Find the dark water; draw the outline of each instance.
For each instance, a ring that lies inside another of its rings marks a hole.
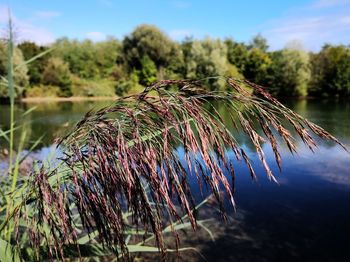
[[[237,212],[233,215],[234,221],[226,224],[219,222],[212,226],[216,239],[214,243],[208,240],[200,243],[201,251],[208,261],[350,261],[350,154],[345,153],[341,148],[332,144],[322,143],[315,154],[308,151],[300,141],[298,155],[292,156],[282,147],[282,174],[278,172],[269,148],[265,148],[272,167],[277,177],[279,184],[268,181],[263,170],[258,165],[256,170],[259,175],[258,182],[252,182],[247,169],[240,165],[237,171],[236,192]],[[37,105],[37,109],[25,117],[25,121],[30,121],[25,127],[30,137],[27,141],[27,145],[45,133],[43,141],[40,146],[42,150],[37,153],[42,157],[48,153],[50,146],[55,137],[67,131],[89,109],[107,105],[111,102],[75,102],[73,103],[57,103]],[[350,102],[312,101],[304,101],[285,102],[291,108],[329,131],[350,147]],[[1,106],[0,119],[0,125],[2,129],[6,129],[8,110],[7,106]],[[18,106],[17,113],[23,112],[32,106],[27,104]],[[187,260],[202,261],[201,257],[194,255],[183,259]],[[189,239],[186,243],[198,245],[194,242]],[[255,155],[252,151],[250,156],[257,161]],[[250,144],[245,145],[249,152]]]

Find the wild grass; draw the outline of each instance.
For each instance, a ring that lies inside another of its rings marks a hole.
[[[269,144],[273,150],[277,165],[281,168],[280,138],[293,154],[297,149],[295,141],[297,135],[312,150],[316,148],[315,136],[334,142],[345,148],[337,139],[318,126],[290,110],[267,93],[264,88],[245,80],[230,78],[222,78],[226,83],[227,91],[208,91],[203,87],[203,80],[164,80],[155,83],[138,94],[119,99],[112,105],[97,111],[89,111],[70,133],[57,141],[63,156],[53,167],[39,163],[27,179],[19,177],[18,166],[21,160],[18,153],[14,163],[13,132],[17,127],[14,122],[14,88],[12,58],[13,48],[11,33],[8,43],[9,60],[8,75],[4,81],[8,85],[11,107],[11,125],[9,131],[2,131],[1,136],[8,140],[10,153],[8,174],[5,181],[1,182],[1,193],[0,258],[16,260],[23,258],[33,260],[75,258],[115,255],[120,259],[128,259],[130,252],[161,252],[165,260],[167,252],[186,250],[192,248],[181,248],[177,231],[183,228],[205,228],[204,221],[198,219],[195,211],[207,202],[208,198],[198,205],[193,195],[194,188],[189,184],[193,176],[197,182],[197,187],[202,191],[208,190],[217,203],[225,220],[224,200],[228,199],[234,209],[234,185],[237,160],[244,162],[254,180],[257,176],[254,167],[243,147],[225,125],[220,115],[213,106],[205,107],[208,102],[216,101],[222,104],[231,117],[233,125],[251,141],[270,180],[277,181],[267,162],[262,144]],[[168,249],[163,238],[165,233],[172,233],[175,240],[175,249]],[[184,149],[184,158],[177,150],[180,144]],[[234,152],[235,159],[229,158],[227,152]],[[155,246],[148,245],[151,240],[155,240]],[[133,237],[142,235],[140,242]],[[21,152],[22,144],[16,152]],[[226,173],[232,174],[230,179]]]
[[[270,180],[276,180],[267,162],[261,142],[270,144],[274,152],[276,163],[281,166],[278,137],[282,139],[291,152],[296,152],[295,138],[287,128],[292,127],[296,133],[312,151],[316,146],[314,135],[337,143],[345,148],[337,139],[322,129],[287,108],[272,97],[261,87],[244,80],[226,78],[226,82],[231,91],[209,92],[201,88],[201,81],[177,80],[166,80],[158,82],[144,90],[141,94],[122,98],[113,105],[94,112],[88,112],[69,134],[57,142],[64,155],[58,166],[50,169],[42,167],[32,174],[28,185],[22,195],[22,200],[7,217],[6,224],[13,220],[16,227],[16,232],[27,231],[32,248],[37,251],[38,258],[44,249],[49,257],[64,259],[68,250],[76,249],[77,255],[82,247],[81,238],[89,239],[86,235],[96,237],[101,246],[123,258],[136,247],[128,243],[127,232],[132,228],[143,231],[146,237],[149,231],[155,240],[156,246],[165,257],[167,250],[164,239],[164,228],[170,228],[176,242],[176,249],[180,247],[176,226],[185,217],[192,228],[196,229],[199,224],[195,215],[196,206],[189,180],[194,176],[200,189],[209,189],[216,200],[225,219],[224,198],[228,199],[234,208],[235,161],[243,161],[247,166],[254,180],[257,176],[248,155],[224,124],[219,114],[214,107],[206,108],[202,104],[214,100],[218,101],[226,107],[231,116],[233,124],[250,139]],[[180,144],[184,149],[184,159],[181,158],[177,150]],[[234,151],[236,159],[230,159],[227,155],[227,151]],[[255,94],[245,91],[242,86],[253,88]],[[166,90],[175,86],[179,89],[175,93]],[[264,136],[258,134],[258,128],[263,131]],[[167,221],[177,221],[170,223],[170,227],[166,227]],[[232,175],[230,180],[226,175],[227,171]],[[19,245],[21,233],[16,236]],[[29,226],[22,228],[21,222]]]

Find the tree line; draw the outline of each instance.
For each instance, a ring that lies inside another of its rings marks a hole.
[[[18,43],[14,51],[14,66],[18,65],[48,49],[53,49],[48,54],[21,68],[14,73],[17,97],[54,96],[68,97],[73,96],[107,96],[122,95],[139,92],[143,87],[161,79],[199,79],[215,76],[231,76],[237,78],[245,78],[253,82],[267,87],[272,94],[279,97],[302,97],[306,96],[323,97],[343,97],[350,96],[350,47],[343,45],[324,45],[319,52],[307,52],[294,46],[289,46],[281,50],[269,51],[267,41],[260,35],[255,36],[249,43],[241,43],[229,38],[223,40],[219,39],[205,38],[201,40],[187,38],[181,42],[174,41],[156,27],[151,25],[140,25],[122,40],[111,37],[101,42],[93,42],[89,40],[80,41],[63,38],[56,40],[51,46],[40,46],[31,42]],[[0,41],[0,75],[7,75],[6,46],[5,41]],[[225,86],[213,77],[206,80],[210,89],[215,90],[221,90]],[[7,91],[5,85],[0,85],[0,98],[6,99]]]

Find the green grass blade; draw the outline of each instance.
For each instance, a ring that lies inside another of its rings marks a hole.
[[[56,48],[51,48],[47,50],[43,52],[42,52],[35,56],[20,64],[14,68],[14,71],[16,71],[20,68],[34,61],[50,52]]]
[[[203,228],[209,235],[212,241],[215,242],[215,239],[213,234],[210,229],[203,224],[203,221],[199,221],[197,222],[199,226]]]
[[[29,114],[33,111],[36,110],[37,106],[34,106],[30,108],[23,113],[22,116],[25,116]]]
[[[19,171],[20,159],[20,151],[21,153],[24,145],[24,142],[27,134],[25,130],[24,130],[23,131],[21,134],[20,143],[19,143],[17,156],[15,162],[14,170],[13,172],[12,183],[11,192],[15,192],[14,191],[16,188],[18,175]]]
[[[8,142],[9,142],[9,138],[5,132],[0,128],[0,137],[2,137]]]
[[[42,140],[45,135],[43,135],[39,137],[32,145],[28,150],[28,152],[20,159],[19,163],[21,164],[33,151]]]
[[[0,261],[3,262],[19,262],[21,261],[18,253],[14,248],[12,245],[11,245],[6,241],[0,238]]]
[[[95,230],[95,231],[82,237],[80,239],[79,238],[77,242],[79,243],[77,244],[86,244],[91,240],[95,238],[99,233],[98,230]]]
[[[12,131],[10,130],[5,130],[7,131],[2,131],[3,133],[2,132],[1,136],[6,135],[7,137],[7,133],[8,134]],[[22,126],[15,126],[17,127],[13,127],[13,129],[14,131],[20,128]]]

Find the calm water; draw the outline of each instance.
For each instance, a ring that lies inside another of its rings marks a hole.
[[[247,170],[242,166],[238,167],[236,187],[236,200],[238,208],[234,216],[234,222],[224,223],[217,223],[211,227],[215,232],[216,242],[204,241],[200,244],[202,254],[210,261],[350,261],[350,154],[345,153],[342,149],[332,144],[322,143],[314,155],[309,152],[300,142],[299,154],[291,157],[286,150],[282,149],[283,170],[281,174],[278,173],[272,157],[270,148],[266,147],[272,167],[279,181],[279,185],[268,181],[263,170],[258,165],[259,181],[252,182]],[[46,155],[54,138],[65,132],[91,108],[99,108],[111,102],[70,102],[34,105],[27,104],[17,106],[17,113],[23,112],[33,106],[37,106],[36,110],[25,117],[27,133],[32,141],[45,134],[37,155],[41,157]],[[350,103],[343,103],[311,101],[299,101],[285,103],[291,108],[332,133],[350,147]],[[8,107],[1,105],[0,120],[1,129],[6,129]],[[201,257],[184,257],[185,260],[201,261]],[[185,242],[195,245],[191,239]],[[249,144],[245,144],[246,149],[251,148]],[[251,151],[251,157],[256,159],[255,155]],[[18,122],[24,121],[18,118]]]

